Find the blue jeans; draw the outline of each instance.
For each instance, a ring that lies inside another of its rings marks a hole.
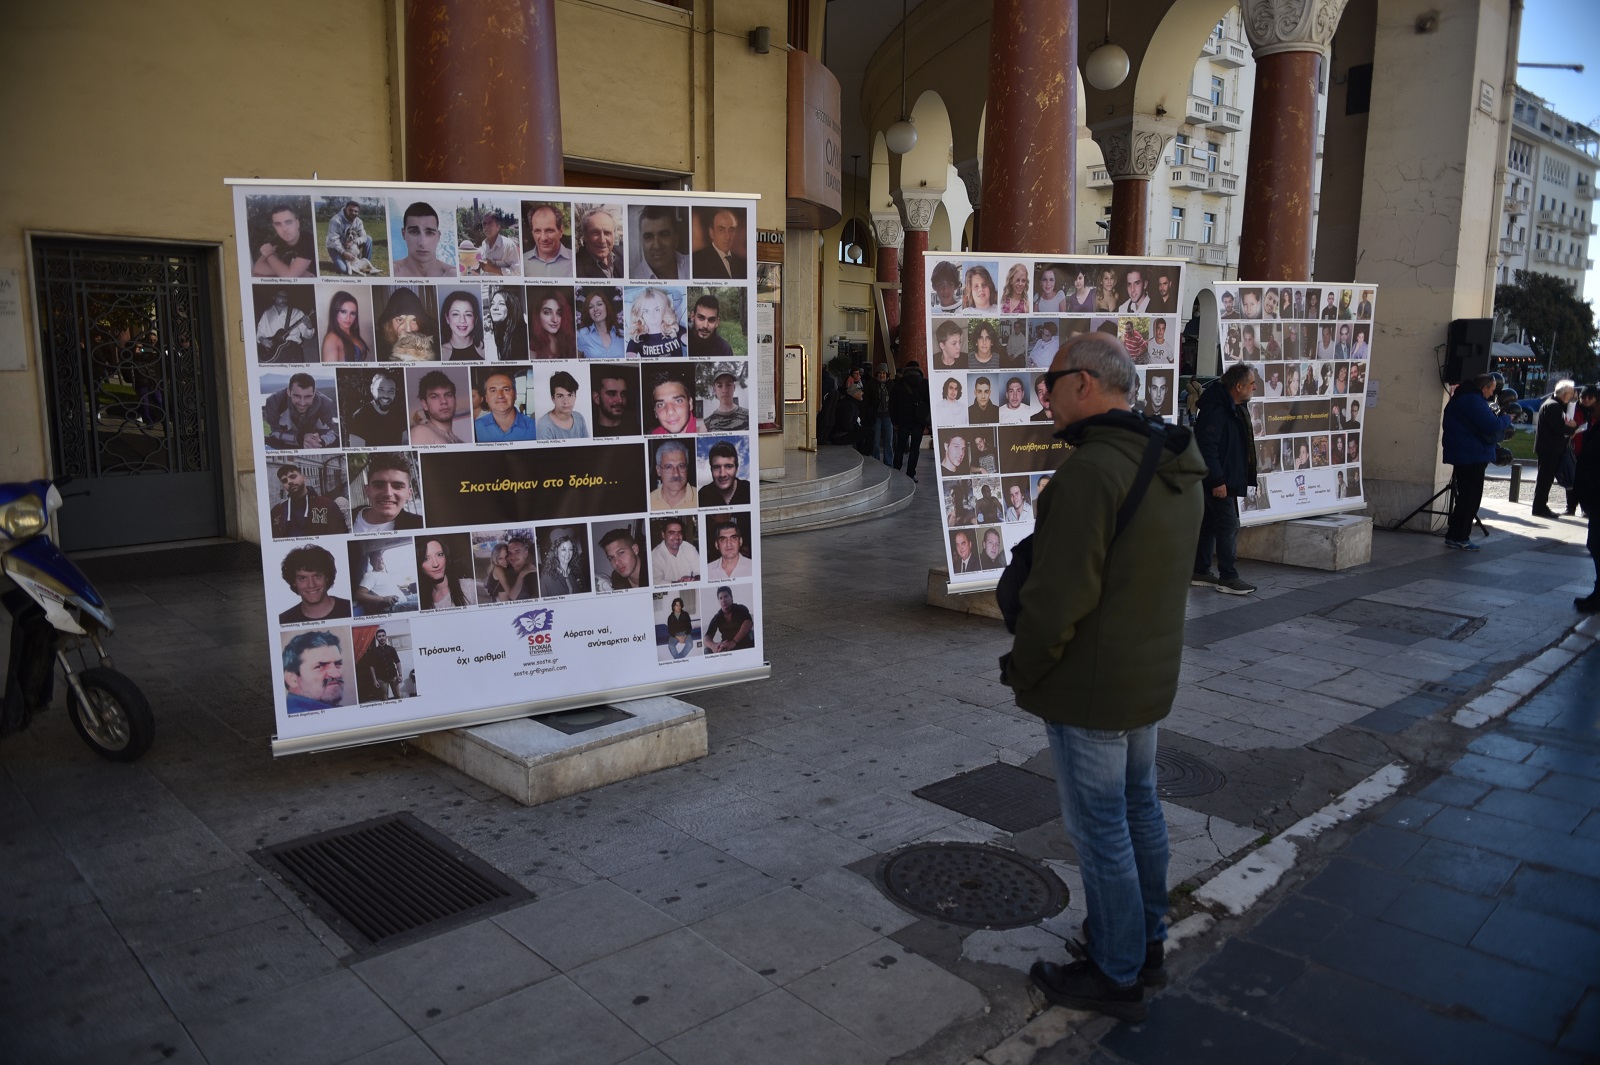
[[[893,456],[893,429],[891,417],[885,413],[881,413],[876,416],[872,432],[872,456],[887,465],[892,464]]]
[[[1084,888],[1089,954],[1105,975],[1120,987],[1136,983],[1148,941],[1165,939],[1164,918],[1168,911],[1168,834],[1156,790],[1155,760],[1157,725],[1126,731],[1110,731],[1046,724],[1065,828],[1077,851]]]
[[[1194,573],[1210,573],[1213,548],[1216,556],[1219,577],[1224,581],[1239,577],[1236,567],[1236,548],[1239,530],[1239,516],[1236,498],[1231,496],[1218,498],[1207,493],[1198,542]]]
[[[667,648],[672,658],[676,660],[683,659],[693,648],[693,642],[691,638],[687,637],[680,639],[674,636],[669,636],[667,640]]]

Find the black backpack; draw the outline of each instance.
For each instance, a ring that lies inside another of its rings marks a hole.
[[[1008,631],[1014,634],[1021,609],[1020,594],[1031,570],[1033,559],[1032,534],[1013,547],[1010,561],[1003,571],[995,590],[995,597]],[[1119,535],[1140,504],[1153,478],[1167,439],[1165,424],[1149,424],[1149,438],[1134,480],[1124,501],[1117,513],[1113,541]]]

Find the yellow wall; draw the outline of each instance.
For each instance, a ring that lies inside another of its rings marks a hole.
[[[230,531],[254,540],[256,527],[245,361],[230,195],[221,182],[227,177],[393,180],[401,177],[398,112],[399,0],[279,0],[268,8],[241,0],[74,0],[66,4],[0,4],[0,97],[12,104],[0,112],[0,142],[8,147],[0,172],[0,268],[28,269],[25,234],[35,232],[184,241],[220,248],[220,303],[227,345],[215,357],[228,399],[223,462],[228,470]],[[695,188],[760,193],[759,226],[784,229],[786,53],[754,54],[744,37],[756,25],[770,25],[779,45],[786,27],[785,0],[703,0],[692,13],[644,0],[557,0],[564,150],[572,165],[590,161],[662,173],[690,174]],[[48,469],[31,305],[26,323],[30,361],[26,370],[0,373],[0,481],[38,476]]]
[[[227,337],[226,352],[213,352],[227,388],[232,443],[222,450],[226,469],[248,471],[251,458],[231,197],[221,182],[231,176],[392,178],[388,34],[383,0],[351,0],[334,6],[314,0],[282,0],[271,7],[200,0],[75,0],[69,4],[0,5],[0,128],[7,161],[0,168],[0,267],[26,268],[25,234],[29,231],[185,241],[222,247],[220,296]],[[39,476],[47,470],[38,365],[31,359],[27,370],[0,374],[0,481]],[[251,493],[244,493],[239,534],[255,539]],[[31,353],[34,327],[31,306],[26,322]]]

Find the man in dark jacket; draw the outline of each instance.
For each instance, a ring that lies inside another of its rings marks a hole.
[[[1227,594],[1246,595],[1257,589],[1240,578],[1236,568],[1236,549],[1239,527],[1238,499],[1245,496],[1248,488],[1256,486],[1256,454],[1252,428],[1246,406],[1254,391],[1255,371],[1246,363],[1236,363],[1201,393],[1194,431],[1199,450],[1209,468],[1204,483],[1205,511],[1199,534],[1191,585],[1212,588]],[[1213,550],[1217,560],[1218,576],[1213,577],[1210,572]]]
[[[1564,380],[1557,383],[1551,396],[1540,406],[1536,419],[1535,452],[1538,462],[1537,480],[1532,505],[1533,516],[1555,520],[1558,516],[1549,508],[1548,499],[1557,471],[1565,456],[1569,439],[1574,431],[1574,423],[1567,418],[1566,407],[1575,398],[1576,389],[1572,381]],[[1569,487],[1567,512],[1572,514],[1574,501]]]
[[[1146,1016],[1143,988],[1160,983],[1167,904],[1168,835],[1155,789],[1156,724],[1170,713],[1182,656],[1188,548],[1198,531],[1202,508],[1200,483],[1207,470],[1186,429],[1169,426],[1149,488],[1120,532],[1115,519],[1133,487],[1152,430],[1151,423],[1128,408],[1137,370],[1116,337],[1093,333],[1075,336],[1059,349],[1046,376],[1057,437],[1074,447],[1037,500],[1032,566],[1021,588],[1013,649],[1001,659],[1002,681],[1013,689],[1017,705],[1045,720],[1065,825],[1078,854],[1087,911],[1085,959],[1071,964],[1036,962],[1029,976],[1053,1003],[1136,1021]]]
[[[894,428],[894,467],[901,470],[903,461],[906,474],[914,480],[923,436],[931,420],[928,384],[916,361],[911,361],[902,368],[891,391],[889,409]]]
[[[873,380],[865,385],[863,396],[863,433],[866,446],[863,451],[887,465],[891,462],[893,451],[893,434],[890,401],[892,387],[888,376],[889,368],[887,362],[879,362],[875,368]]]
[[[1499,385],[1494,375],[1484,374],[1461,384],[1445,408],[1442,421],[1443,461],[1453,467],[1455,494],[1448,520],[1445,541],[1447,547],[1467,551],[1480,550],[1471,540],[1471,529],[1481,503],[1486,465],[1495,458],[1496,448],[1511,425],[1510,415],[1495,414],[1487,399]]]

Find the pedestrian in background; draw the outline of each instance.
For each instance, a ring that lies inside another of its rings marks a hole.
[[[923,437],[931,422],[930,398],[928,381],[915,361],[910,361],[902,368],[894,383],[890,396],[890,413],[894,428],[894,467],[901,470],[903,462],[906,474],[914,480]]]
[[[1194,435],[1208,470],[1203,486],[1206,494],[1204,516],[1199,533],[1191,584],[1235,595],[1245,595],[1256,591],[1256,587],[1240,579],[1236,566],[1236,551],[1239,528],[1238,499],[1258,483],[1253,430],[1245,407],[1254,392],[1255,372],[1247,363],[1235,363],[1218,379],[1205,388],[1199,400]],[[1213,551],[1217,560],[1218,577],[1210,573]]]
[[[1152,423],[1129,409],[1137,371],[1116,337],[1090,332],[1063,344],[1046,376],[1057,437],[1074,448],[1036,502],[1031,567],[1019,590],[1013,649],[1001,659],[1001,681],[1013,689],[1017,705],[1045,721],[1065,827],[1077,851],[1087,912],[1081,960],[1067,964],[1039,961],[1030,969],[1030,979],[1053,1004],[1139,1021],[1146,1017],[1145,987],[1163,983],[1168,853],[1167,831],[1155,785],[1156,724],[1169,714],[1177,688],[1183,644],[1188,549],[1195,541],[1203,506],[1200,486],[1207,469],[1186,429]],[[1157,442],[1153,469],[1140,476],[1152,438]],[[1132,495],[1137,504],[1119,529],[1119,516]],[[1149,489],[1139,498],[1135,484],[1142,479]]]
[[[1535,451],[1538,463],[1538,472],[1532,508],[1533,516],[1555,520],[1558,516],[1549,508],[1548,500],[1552,485],[1556,480],[1562,464],[1566,459],[1569,439],[1575,430],[1575,419],[1566,410],[1576,397],[1576,388],[1572,380],[1562,380],[1557,383],[1552,393],[1540,407],[1536,418]],[[1575,504],[1569,480],[1567,488],[1567,514],[1574,513]]]

